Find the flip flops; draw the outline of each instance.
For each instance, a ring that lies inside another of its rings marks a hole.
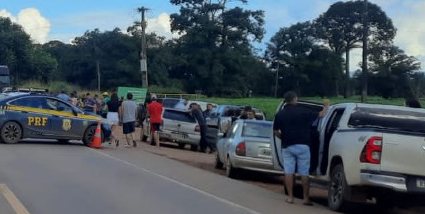
[[[285,201],[286,203],[290,204],[294,204],[294,201],[289,199],[288,197]]]

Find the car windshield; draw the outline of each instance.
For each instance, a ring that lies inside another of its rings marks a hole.
[[[270,123],[263,123],[251,122],[245,121],[244,126],[243,124],[242,136],[247,137],[254,137],[265,138],[269,138],[271,133],[272,128],[272,124]]]
[[[163,118],[173,120],[181,121],[191,123],[196,123],[196,122],[195,118],[191,116],[188,112],[176,111],[168,109],[167,109],[164,111]]]
[[[421,133],[425,133],[425,113],[413,111],[399,110],[393,109],[389,109],[367,108],[363,107],[361,108],[356,108],[349,119],[348,126],[355,128],[372,128],[392,130]]]
[[[0,94],[0,101],[10,97],[8,94]]]

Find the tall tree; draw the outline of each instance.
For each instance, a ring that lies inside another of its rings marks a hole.
[[[314,39],[312,31],[312,27],[310,22],[305,22],[303,23],[298,23],[286,28],[281,28],[271,39],[267,46],[266,57],[274,68],[279,70],[279,72],[283,71],[284,80],[286,84],[286,89],[291,90],[296,90],[300,93],[300,81],[305,81],[309,78],[304,73],[307,58],[314,48]]]
[[[179,55],[184,58],[184,63],[179,70],[187,79],[187,87],[188,91],[193,92],[197,90],[201,90],[210,95],[220,95],[231,94],[243,96],[248,91],[251,86],[247,86],[245,78],[253,72],[252,68],[245,66],[250,60],[258,60],[253,54],[252,47],[250,42],[255,41],[260,41],[264,34],[263,23],[264,25],[264,12],[246,10],[239,7],[228,8],[230,0],[171,0],[172,5],[180,6],[180,13],[171,14],[171,30],[179,33],[183,36],[179,39]],[[235,2],[246,4],[248,0],[236,0]]]
[[[389,45],[391,46],[376,46],[371,49],[369,59],[370,63],[369,67],[372,74],[372,81],[375,81],[371,85],[372,89],[376,90],[380,95],[386,98],[393,97],[405,97],[413,95],[410,85],[410,80],[415,71],[419,71],[420,67],[420,62],[414,57],[406,55],[403,50],[402,50],[396,46]]]
[[[19,84],[23,78],[28,78],[28,74],[31,74],[31,43],[30,36],[24,32],[23,28],[19,25],[11,22],[9,18],[0,17],[0,64],[8,66],[11,71],[11,75],[15,84]]]
[[[345,86],[344,95],[346,98],[349,94],[350,89],[349,84],[349,57],[349,53],[351,49],[359,47],[363,37],[363,20],[367,15],[368,43],[379,44],[384,45],[391,44],[394,37],[395,37],[396,31],[391,20],[380,7],[375,4],[368,2],[366,7],[364,1],[357,0],[357,1],[338,2],[330,6],[328,10],[317,19],[314,21],[317,28],[317,37],[323,39],[334,52],[341,55],[345,52]]]

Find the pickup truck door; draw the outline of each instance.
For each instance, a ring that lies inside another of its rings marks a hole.
[[[282,156],[281,151],[282,153],[281,140],[277,137],[275,136],[273,131],[272,129],[271,136],[271,149],[273,165],[275,170],[281,170],[283,169]],[[323,109],[323,105],[314,103],[299,101],[297,105],[303,107],[307,108],[311,110],[319,112]],[[276,114],[277,113],[282,110],[284,109],[285,103],[281,103],[277,110]]]
[[[320,144],[318,152],[318,165],[315,166],[317,167],[321,167],[318,169],[320,169],[319,173],[323,175],[325,175],[328,167],[329,157],[329,147],[332,141],[333,134],[338,130],[340,121],[345,111],[345,108],[331,108],[328,113],[327,115],[322,122],[321,127],[322,127],[320,131]],[[312,159],[314,156],[314,154],[312,154]],[[312,161],[313,165],[314,161]]]

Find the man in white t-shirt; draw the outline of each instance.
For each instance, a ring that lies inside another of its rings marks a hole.
[[[127,100],[123,101],[120,107],[120,113],[121,119],[123,126],[123,134],[125,135],[127,144],[126,143],[125,147],[131,147],[131,141],[134,147],[136,147],[137,146],[135,134],[135,126],[137,115],[137,106],[136,102],[132,100],[134,98],[133,97],[132,93],[127,93]]]

